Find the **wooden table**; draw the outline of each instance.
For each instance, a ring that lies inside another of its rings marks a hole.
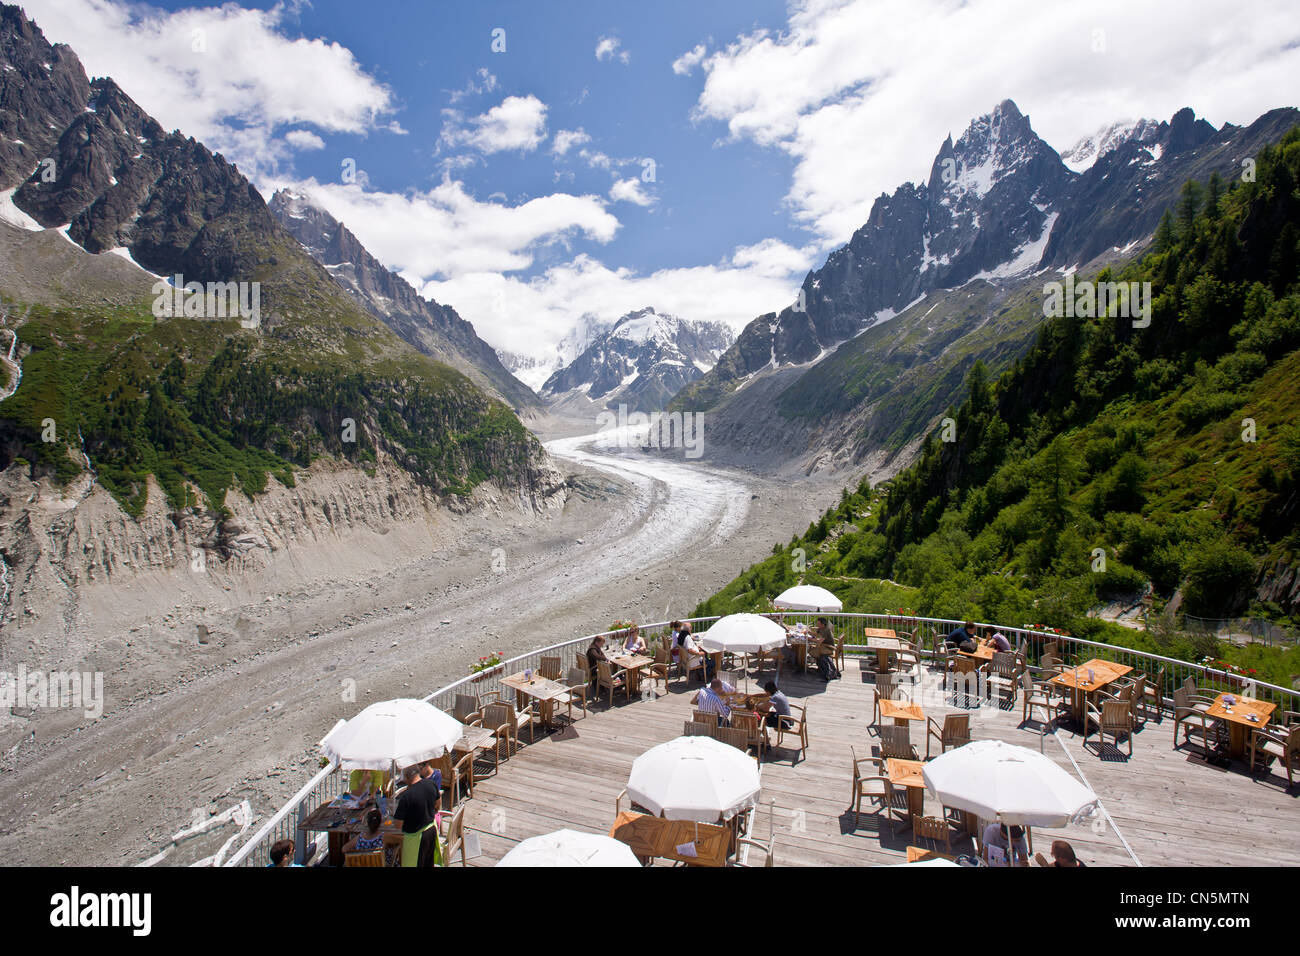
[[[751,694],[745,694],[737,692],[723,694],[724,698],[731,708],[758,712],[760,707],[770,701],[770,696],[765,691]]]
[[[889,655],[902,650],[902,642],[898,640],[893,630],[885,629],[866,628],[864,632],[867,647],[876,651],[877,657],[877,673],[887,673],[890,669]]]
[[[1205,712],[1207,717],[1228,722],[1229,733],[1229,754],[1235,758],[1244,759],[1251,731],[1265,727],[1269,722],[1276,708],[1275,704],[1241,696],[1222,693],[1215,698],[1214,704]],[[1233,696],[1236,702],[1229,708],[1225,701],[1226,696]]]
[[[975,651],[970,652],[958,650],[958,654],[969,659],[991,663],[996,649],[990,645],[981,645],[977,646]]]
[[[880,700],[881,717],[893,719],[896,726],[908,727],[911,720],[925,720],[925,715],[920,705],[914,703],[889,700]]]
[[[641,668],[654,663],[654,658],[638,655],[620,654],[616,656],[606,655],[612,664],[627,671],[626,679],[628,683],[630,693],[638,693],[641,675]]]
[[[535,672],[531,680],[525,677],[524,673],[520,672],[500,679],[500,683],[517,691],[517,708],[522,709],[526,704],[525,698],[530,697],[539,700],[539,715],[542,725],[550,728],[553,724],[553,714],[554,702],[567,694],[569,689],[566,685],[541,677]]]
[[[639,859],[662,858],[698,866],[724,867],[729,853],[731,832],[728,827],[714,824],[698,824],[688,821],[669,820],[631,811],[622,811],[618,815],[608,835],[627,844]],[[680,852],[678,847],[693,845],[694,856]]]
[[[939,859],[945,860],[954,861],[955,857],[935,851],[909,845],[907,848],[907,863],[911,863],[927,861]]]
[[[890,758],[885,761],[886,773],[894,787],[905,787],[907,793],[909,818],[907,824],[910,828],[912,815],[924,815],[923,806],[926,785],[923,777],[924,761]]]
[[[328,858],[330,866],[341,867],[344,863],[343,847],[355,836],[365,832],[364,817],[371,807],[338,806],[328,802],[316,808],[298,827],[301,843],[307,843],[306,834],[314,832],[326,832],[328,836]],[[382,824],[380,833],[386,838],[402,838],[401,821],[393,820],[390,815]],[[395,802],[390,800],[390,811],[395,808]]]
[[[453,752],[459,754],[473,754],[480,750],[492,748],[494,757],[494,774],[499,768],[499,753],[495,747],[496,738],[494,732],[481,726],[471,726],[467,725],[461,739],[454,745]],[[476,781],[482,778],[475,776]],[[473,764],[471,759],[471,773]]]
[[[1053,678],[1050,683],[1071,692],[1071,710],[1075,720],[1083,724],[1085,704],[1090,695],[1102,690],[1109,685],[1132,671],[1131,667],[1113,662],[1099,659],[1092,659],[1066,671]],[[1088,675],[1089,670],[1094,671],[1094,680],[1088,681]],[[1078,680],[1076,685],[1076,673]]]

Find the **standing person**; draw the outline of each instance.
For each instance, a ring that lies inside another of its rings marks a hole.
[[[401,820],[404,837],[402,849],[402,867],[417,867],[422,856],[421,847],[424,831],[434,826],[441,806],[441,772],[436,770],[422,779],[420,766],[413,764],[402,772],[407,786],[400,795],[393,816],[395,820]],[[437,840],[436,828],[429,839]],[[437,850],[435,841],[434,854]]]

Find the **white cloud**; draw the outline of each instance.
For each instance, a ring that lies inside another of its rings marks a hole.
[[[553,354],[556,341],[575,327],[584,314],[612,321],[635,309],[653,305],[656,309],[690,319],[723,321],[739,332],[753,317],[794,301],[802,275],[775,276],[726,264],[664,269],[645,275],[627,268],[613,269],[588,255],[579,255],[528,280],[491,273],[467,274],[451,280],[430,282],[421,290],[424,295],[454,306],[461,315],[471,321],[481,336],[495,347],[544,359]]]
[[[1215,124],[1248,122],[1282,102],[1300,70],[1293,5],[1284,0],[1261,0],[1243,17],[1237,0],[1204,0],[1194,17],[1170,17],[1167,5],[1129,0],[1098,0],[1089,4],[1044,4],[1036,0],[875,0],[796,0],[784,32],[757,31],[700,60],[706,79],[692,116],[698,121],[724,122],[731,137],[783,150],[796,161],[788,199],[797,219],[814,229],[825,246],[844,242],[867,218],[876,195],[924,178],[942,140],[1006,98],[1014,99],[1040,135],[1059,150],[1107,123],[1132,115],[1164,119],[1188,104]]]
[[[281,126],[307,123],[329,132],[364,133],[386,126],[379,119],[395,109],[391,91],[364,71],[346,46],[318,39],[289,39],[280,30],[293,9],[279,4],[269,10],[247,10],[234,5],[164,12],[141,4],[121,4],[100,0],[25,0],[23,6],[51,41],[70,44],[91,76],[110,76],[167,130],[180,129],[237,162],[248,176],[272,169],[292,155],[286,140],[274,135]]]
[[[707,47],[705,43],[699,43],[691,50],[684,53],[674,60],[672,64],[672,69],[674,73],[682,76],[689,75],[705,58]]]
[[[770,277],[785,278],[793,274],[804,274],[811,268],[817,257],[818,250],[813,246],[797,249],[778,239],[769,238],[752,245],[738,247],[730,258],[731,265],[739,269],[749,270],[755,274]]]
[[[603,36],[599,40],[595,50],[595,55],[598,61],[604,62],[617,58],[624,64],[628,64],[630,60],[630,53],[625,50],[620,50],[621,42],[617,37]]]
[[[298,129],[288,132],[285,136],[285,140],[296,149],[306,151],[323,149],[325,144],[322,138],[311,131]]]
[[[349,228],[371,252],[389,267],[416,277],[416,283],[435,277],[450,279],[470,273],[515,271],[530,268],[540,247],[563,243],[576,234],[604,244],[614,238],[620,221],[606,210],[601,197],[554,193],[511,206],[503,202],[479,201],[467,192],[463,184],[449,178],[428,191],[403,194],[367,191],[356,185],[315,181],[275,183],[307,193]]]
[[[447,123],[440,141],[453,146],[467,145],[486,154],[515,150],[526,152],[536,149],[545,138],[547,106],[532,94],[525,96],[510,96],[484,114],[464,120],[456,110],[444,110]]]
[[[581,127],[576,130],[561,130],[556,133],[552,142],[552,152],[557,155],[565,155],[573,146],[580,146],[591,141],[591,137]]]
[[[656,198],[644,191],[640,180],[630,178],[616,181],[611,188],[609,195],[611,200],[630,202],[643,207],[648,207],[655,204]]]
[[[450,102],[455,103],[467,97],[496,92],[499,87],[499,81],[487,68],[479,68],[463,88],[450,92]]]

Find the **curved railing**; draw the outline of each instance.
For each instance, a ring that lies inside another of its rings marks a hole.
[[[1159,690],[1163,698],[1171,698],[1174,689],[1190,677],[1203,687],[1237,691],[1277,704],[1280,710],[1300,710],[1300,693],[1293,689],[1245,679],[1240,675],[1152,653],[1031,628],[1019,628],[979,623],[979,628],[996,628],[1016,647],[1022,647],[1031,662],[1038,661],[1044,642],[1057,641],[1063,655],[1112,660],[1144,672],[1153,683],[1162,669],[1165,675]],[[299,858],[307,849],[297,838],[297,824],[322,804],[334,799],[344,790],[344,777],[333,764],[320,770],[253,835],[224,865],[229,866],[265,866],[271,845],[283,838],[296,839]],[[943,637],[963,622],[956,620],[884,614],[779,612],[779,618],[788,621],[810,621],[819,616],[831,621],[838,636],[843,634],[846,652],[854,653],[866,647],[865,629],[882,627],[909,633],[924,657],[932,657]],[[501,690],[500,677],[528,668],[539,669],[541,656],[559,656],[566,671],[596,636],[612,637],[620,631],[605,631],[535,649],[507,660],[489,672],[468,675],[422,698],[447,712],[452,711],[457,693],[476,694]],[[639,629],[648,642],[667,636],[670,621],[644,625]],[[697,634],[705,631],[718,617],[688,618]]]

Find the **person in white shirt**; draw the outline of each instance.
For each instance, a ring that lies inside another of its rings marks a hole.
[[[716,666],[712,658],[706,655],[693,638],[688,625],[684,625],[684,628],[680,635],[679,653],[688,654],[688,670],[695,670],[704,666],[706,680],[712,680]]]
[[[625,639],[624,648],[625,653],[631,654],[642,653],[647,649],[646,643],[640,634],[639,629],[636,625],[633,625]]]
[[[1009,827],[997,823],[993,823],[986,827],[983,837],[983,845],[985,860],[991,865],[1007,866],[1011,865],[1028,866],[1029,850],[1024,829],[1016,824]],[[990,853],[990,848],[996,848],[999,853]],[[1014,862],[1009,858],[1014,854]]]

